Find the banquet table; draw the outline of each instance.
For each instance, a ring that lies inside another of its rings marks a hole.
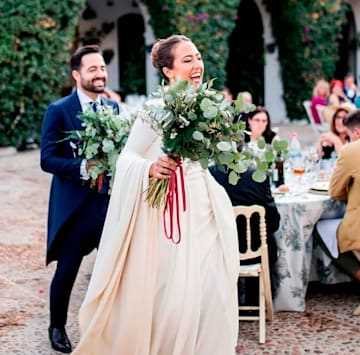
[[[313,245],[313,238],[312,234],[315,225],[322,215],[327,214],[329,215],[340,208],[342,203],[331,199],[328,195],[307,192],[299,194],[286,193],[273,195],[281,217],[280,226],[275,236],[278,247],[278,259],[275,266],[274,289],[274,309],[277,311],[299,311],[301,312],[305,310],[305,299],[308,283],[317,280],[329,284],[350,281],[349,277],[339,271],[332,265],[331,260],[320,248]]]

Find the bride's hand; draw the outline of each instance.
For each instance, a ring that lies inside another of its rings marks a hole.
[[[177,166],[177,164],[175,160],[166,155],[162,156],[156,161],[151,165],[149,172],[149,176],[154,178],[161,179],[165,179],[169,178],[172,172],[176,170]]]

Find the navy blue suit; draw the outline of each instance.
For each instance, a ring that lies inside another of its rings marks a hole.
[[[41,144],[41,169],[53,175],[50,192],[48,219],[47,256],[46,260],[47,264],[54,260],[58,260],[57,269],[51,286],[50,297],[51,326],[61,327],[65,325],[70,294],[83,257],[97,247],[100,239],[108,205],[109,197],[107,193],[100,194],[95,190],[90,188],[89,182],[81,179],[80,166],[83,158],[77,156],[76,151],[71,146],[69,140],[61,141],[69,130],[82,130],[81,121],[78,117],[82,110],[76,90],[72,94],[51,104],[48,108],[43,121]],[[103,104],[111,105],[117,113],[119,109],[117,104],[106,99],[102,99]]]

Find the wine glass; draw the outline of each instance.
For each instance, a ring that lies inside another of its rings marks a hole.
[[[304,175],[305,171],[305,160],[303,156],[295,158],[291,163],[291,170],[293,175],[295,179],[296,186],[297,188],[301,188],[302,183],[302,179]]]

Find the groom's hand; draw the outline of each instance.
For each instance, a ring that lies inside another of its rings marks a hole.
[[[165,179],[169,178],[172,172],[176,170],[177,166],[177,162],[173,159],[166,155],[165,155],[163,156],[162,156],[156,161],[151,165],[149,172],[149,176],[158,179]]]
[[[86,165],[86,169],[89,174],[93,168],[94,169],[98,164],[99,166],[100,160],[94,159],[89,159],[91,160],[87,160]]]

